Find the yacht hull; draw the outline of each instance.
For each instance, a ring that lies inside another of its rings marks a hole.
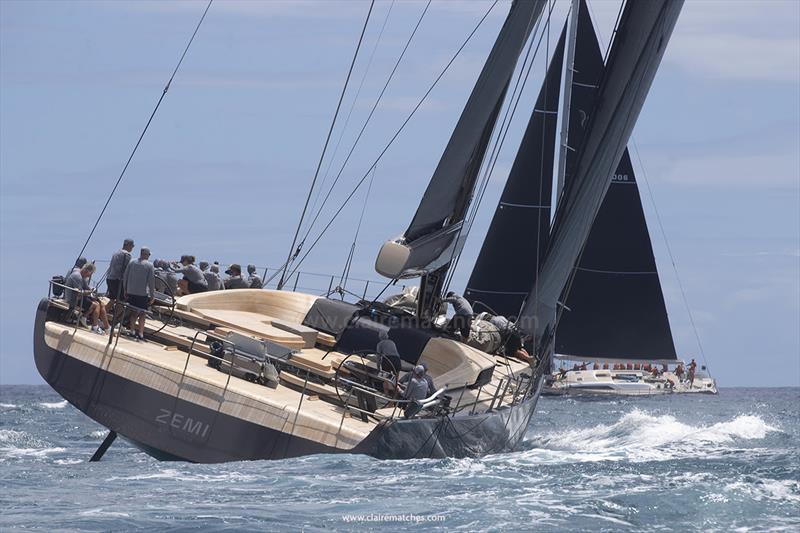
[[[223,413],[221,400],[219,409],[215,410],[165,393],[85,362],[47,344],[45,338],[48,303],[46,299],[39,304],[34,330],[34,357],[38,371],[50,386],[71,404],[98,423],[122,436],[150,455],[161,460],[179,460],[202,463],[214,463],[247,460],[280,459],[320,453],[361,453],[384,459],[475,456],[513,450],[518,446],[533,415],[541,385],[525,401],[486,414],[390,421],[379,424],[353,449],[341,449],[257,424]]]

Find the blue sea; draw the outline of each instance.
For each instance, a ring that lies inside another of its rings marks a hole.
[[[119,438],[99,464],[86,462],[105,436],[105,431],[45,386],[5,386],[0,389],[0,530],[87,531],[135,530],[158,531],[204,530],[219,531],[441,530],[496,531],[800,531],[800,389],[722,389],[718,396],[679,395],[630,399],[542,399],[521,451],[475,459],[383,461],[356,455],[314,456],[288,460],[204,465],[155,461]]]

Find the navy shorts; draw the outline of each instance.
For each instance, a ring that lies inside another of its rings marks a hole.
[[[143,311],[147,310],[149,306],[149,296],[142,296],[130,294],[127,297],[127,303],[134,307],[139,309]]]
[[[106,279],[107,289],[107,295],[110,299],[115,300],[121,299],[123,295],[122,290],[122,284],[121,280]]]

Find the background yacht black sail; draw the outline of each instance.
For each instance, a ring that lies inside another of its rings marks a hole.
[[[550,226],[552,179],[559,93],[566,29],[565,27],[558,42],[514,162],[464,293],[470,303],[481,302],[483,306],[476,304],[476,311],[490,310],[494,313],[506,316],[517,316],[536,276],[536,266],[546,251]]]
[[[604,74],[599,85],[595,105],[589,119],[585,135],[577,155],[574,172],[564,189],[559,200],[548,252],[536,283],[526,300],[520,322],[522,328],[533,335],[540,349],[549,349],[556,322],[558,301],[567,286],[610,183],[610,179],[621,159],[635,123],[648,92],[683,4],[683,0],[654,0],[646,2],[627,2],[621,15]]]
[[[404,235],[385,243],[378,254],[375,267],[377,272],[389,278],[404,278],[422,276],[418,306],[418,316],[422,319],[431,318],[449,264],[463,238],[461,229],[483,159],[512,75],[521,52],[544,6],[546,0],[514,1],[490,53],[412,220]]]
[[[565,302],[567,308],[558,322],[555,351],[560,354],[587,357],[634,359],[677,359],[649,234],[634,173],[628,151],[625,149],[588,237]],[[594,105],[596,89],[604,71],[602,54],[585,1],[580,0],[573,79],[568,147],[578,147],[582,144],[588,117]],[[567,149],[565,183],[569,183],[577,164],[577,152],[573,149]]]

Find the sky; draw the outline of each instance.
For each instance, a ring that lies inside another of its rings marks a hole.
[[[800,1],[687,0],[632,137],[643,163],[635,166],[679,356],[702,358],[678,282],[682,283],[707,363],[720,386],[800,386]],[[216,1],[211,9],[86,251],[88,258],[106,261],[128,235],[152,249],[154,257],[173,259],[188,253],[203,259],[278,267],[286,258],[369,5],[366,1]],[[0,1],[0,383],[42,383],[32,360],[33,317],[51,275],[64,273],[76,257],[204,9],[205,1]],[[509,7],[501,0],[378,164],[367,202],[363,186],[301,266],[298,287],[321,292],[343,268],[364,208],[348,289],[361,293],[368,278],[370,291],[383,283],[372,267],[381,244],[406,229]],[[434,1],[311,234],[310,242],[368,168],[490,5],[490,1]],[[422,1],[376,2],[319,178],[330,185],[426,3]],[[519,143],[529,112],[516,113],[451,287],[463,290]],[[532,108],[546,63],[565,18],[569,2],[557,0],[553,8],[548,45],[541,46],[519,108]],[[603,47],[608,43],[619,6],[618,0],[591,0],[590,7]]]

